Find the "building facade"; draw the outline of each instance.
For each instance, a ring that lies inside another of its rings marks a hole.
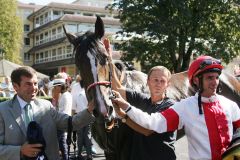
[[[27,4],[19,2],[18,3],[17,16],[20,17],[21,20],[23,25],[23,39],[22,48],[20,52],[21,52],[21,58],[23,62],[24,65],[29,65],[31,66],[33,61],[32,57],[28,52],[33,46],[33,40],[32,40],[28,37],[28,33],[32,30],[33,30],[33,23],[27,19],[28,16],[36,11],[42,7],[43,6],[32,4],[34,3]]]
[[[112,2],[111,0],[78,0],[70,4],[52,2],[45,6],[43,6],[37,10],[33,9],[31,13],[24,22],[24,27],[28,28],[24,36],[28,39],[23,52],[23,58],[25,64],[33,66],[36,70],[48,75],[52,76],[61,71],[65,72],[72,76],[77,74],[78,72],[74,64],[73,47],[68,41],[64,33],[63,28],[63,24],[65,26],[67,31],[73,33],[83,33],[89,30],[94,31],[94,26],[96,19],[96,15],[100,16],[103,20],[105,25],[105,31],[106,35],[110,36],[121,30],[119,19],[117,17],[118,13],[114,11],[110,13],[109,11],[105,9],[106,5]],[[116,58],[120,58],[118,57],[119,52],[115,52]]]

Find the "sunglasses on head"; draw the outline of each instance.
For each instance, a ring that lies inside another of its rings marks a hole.
[[[207,59],[205,60],[200,64],[199,69],[203,69],[210,65],[217,64],[221,65],[221,61],[216,59]]]

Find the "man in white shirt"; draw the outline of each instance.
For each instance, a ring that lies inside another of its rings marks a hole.
[[[83,145],[86,149],[87,156],[87,160],[92,160],[92,155],[91,151],[92,147],[91,136],[90,129],[90,125],[85,126],[77,131],[77,136],[78,152],[78,156],[80,160],[82,160],[84,159],[82,155],[81,154]],[[88,102],[86,97],[84,88],[81,87],[80,82],[80,78],[73,86],[71,92],[72,96],[73,96],[72,110],[73,114],[79,113],[80,112],[87,108]]]
[[[59,98],[57,106],[57,110],[62,113],[68,114],[70,117],[72,113],[72,96],[68,91],[68,87],[65,79],[54,79],[53,82],[53,86],[55,91],[60,94],[61,93],[60,97]],[[59,129],[57,135],[58,133],[59,144],[60,150],[62,154],[63,160],[67,160],[68,156],[68,151],[66,141],[66,132]]]

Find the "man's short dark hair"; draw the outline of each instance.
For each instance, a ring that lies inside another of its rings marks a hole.
[[[26,66],[22,66],[24,67],[20,67],[14,70],[11,74],[11,79],[12,83],[18,83],[16,84],[20,85],[21,79],[22,75],[23,76],[30,78],[32,78],[35,74],[36,76],[36,72],[32,67]]]

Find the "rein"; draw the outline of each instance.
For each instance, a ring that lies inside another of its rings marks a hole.
[[[87,87],[87,92],[92,88],[97,86],[98,85],[110,86],[111,84],[111,82],[109,81],[98,81],[100,82],[95,82],[91,84]]]

